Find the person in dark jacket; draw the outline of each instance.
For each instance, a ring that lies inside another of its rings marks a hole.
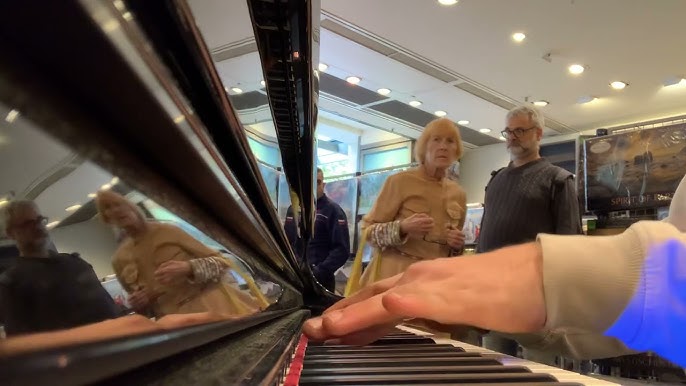
[[[335,273],[347,260],[350,254],[350,245],[349,232],[346,214],[340,206],[327,197],[324,193],[324,176],[322,170],[317,168],[317,204],[314,234],[307,247],[307,261],[311,268],[316,279],[328,290],[334,292],[335,288]],[[284,228],[289,241],[298,255],[302,257],[300,242],[297,231],[297,221],[294,217],[292,207],[288,207]]]
[[[56,330],[74,327],[118,317],[122,313],[111,297],[101,284],[91,265],[80,257],[77,253],[68,254],[55,252],[46,227],[47,218],[41,215],[36,205],[31,201],[15,201],[8,204],[5,213],[5,229],[8,236],[15,240],[20,254],[15,264],[0,275],[0,325],[3,325],[8,335]]]

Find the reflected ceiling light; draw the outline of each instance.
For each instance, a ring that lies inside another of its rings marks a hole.
[[[417,107],[421,105],[422,103],[422,102],[417,100],[413,100],[409,102],[409,105],[413,107]]]
[[[243,90],[237,87],[232,87],[231,90],[232,91],[237,94],[239,94],[243,93]]]
[[[583,65],[577,64],[573,64],[568,67],[568,71],[572,74],[577,75],[582,73],[585,71],[585,67]]]
[[[506,138],[501,135],[499,138],[500,141],[506,141]]]
[[[111,184],[107,183],[109,184],[105,184],[101,186],[101,190],[107,190],[111,188]]]
[[[448,6],[457,4],[460,1],[458,0],[438,0],[438,3],[442,5]]]
[[[686,78],[684,78],[677,76],[676,76],[665,79],[663,82],[664,87],[675,86],[686,86]]]
[[[9,200],[7,199],[0,199],[0,207],[2,207],[9,203]]]
[[[544,107],[548,105],[550,103],[544,100],[538,100],[533,102],[532,102],[535,106],[540,107]]]
[[[439,117],[443,117],[447,115],[447,112],[440,110],[436,111],[435,110],[434,114]]]
[[[125,20],[129,21],[133,18],[131,13],[129,12],[125,12],[122,16]]]
[[[580,104],[584,104],[592,102],[598,99],[597,97],[586,95],[587,96],[582,96],[577,99],[577,103]]]
[[[182,115],[180,115],[174,118],[174,123],[178,124],[184,121],[185,119],[186,118]]]
[[[260,83],[262,87],[265,87],[266,83],[264,80],[261,80]]]
[[[321,72],[325,72],[327,70],[329,66],[327,64],[323,63],[320,62],[318,66],[318,70]]]
[[[526,35],[525,34],[521,32],[517,32],[512,35],[512,39],[517,42],[522,42],[526,37]]]
[[[81,206],[80,204],[77,204],[70,206],[66,208],[65,207],[65,211],[70,212],[72,212],[77,210],[82,207]]]
[[[391,90],[386,88],[381,88],[377,90],[377,93],[384,96],[389,95],[391,92]]]
[[[14,109],[12,109],[7,115],[5,119],[5,121],[9,123],[13,123],[18,117],[19,115],[19,111]]]
[[[112,178],[110,182],[111,185],[115,185],[119,182],[119,178],[115,176],[115,177]]]
[[[87,196],[90,198],[94,198],[98,195],[95,193],[89,193]]]
[[[610,83],[610,85],[611,87],[616,90],[621,90],[628,86],[629,85],[625,82],[619,81],[614,81]]]
[[[46,226],[49,230],[50,229],[54,227],[60,223],[60,222],[58,219],[57,221],[53,221],[47,224]]]
[[[358,84],[361,80],[362,79],[356,76],[350,76],[346,78],[346,80],[347,82],[354,85]]]
[[[491,131],[491,129],[489,128],[483,128],[479,130],[482,133],[487,134],[485,133],[490,133]]]
[[[457,122],[459,125],[467,125],[471,122],[468,120],[461,120]]]

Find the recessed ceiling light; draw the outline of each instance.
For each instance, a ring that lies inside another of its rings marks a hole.
[[[261,80],[260,83],[262,87],[265,87],[266,83],[264,80]]]
[[[320,72],[324,72],[328,69],[328,65],[324,63],[319,63],[318,68],[318,69]]]
[[[482,133],[490,133],[491,131],[491,129],[489,128],[483,128],[479,130]]]
[[[409,105],[413,107],[417,107],[421,105],[422,103],[422,102],[417,100],[413,100],[409,102]]]
[[[592,102],[598,99],[597,97],[586,95],[587,96],[582,96],[577,99],[577,103],[580,104],[584,104]]]
[[[186,118],[182,115],[180,115],[175,118],[174,119],[174,123],[178,124],[184,121],[185,119]]]
[[[240,88],[236,87],[232,87],[231,90],[232,91],[237,94],[239,94],[243,93],[243,90]]]
[[[107,183],[109,184],[105,184],[101,186],[101,190],[107,190],[111,188],[111,184]]]
[[[0,207],[2,207],[9,203],[9,200],[7,199],[1,199],[0,202]]]
[[[347,82],[354,85],[358,84],[361,80],[362,79],[356,76],[350,76],[346,78],[346,80]]]
[[[665,79],[663,82],[664,87],[675,86],[686,86],[686,78],[678,77],[679,76],[676,76]]]
[[[447,115],[447,112],[440,110],[436,111],[435,110],[434,114],[439,117],[443,117]]]
[[[98,195],[95,193],[89,193],[87,196],[90,198],[94,198]]]
[[[512,39],[517,42],[522,42],[526,37],[526,35],[525,34],[521,32],[517,32],[512,35]]]
[[[540,107],[544,107],[548,105],[550,103],[544,100],[538,100],[533,102],[534,105]]]
[[[628,84],[624,82],[620,81],[614,81],[610,83],[610,85],[613,89],[620,90],[621,90],[628,86]]]
[[[64,209],[67,210],[65,211],[72,212],[77,210],[82,207],[81,206],[80,204],[77,204],[70,206]]]
[[[448,6],[457,4],[460,1],[458,0],[438,0],[438,2],[439,4]]]
[[[119,182],[119,178],[115,176],[115,177],[112,178],[110,182],[111,185],[115,185]]]
[[[471,122],[468,120],[461,120],[457,122],[459,125],[467,125]]]
[[[60,223],[60,222],[58,219],[57,221],[53,221],[47,224],[46,226],[49,230],[50,229],[54,227]]]
[[[585,67],[583,65],[577,64],[573,64],[568,67],[568,71],[572,74],[577,75],[582,73],[585,71]]]
[[[5,119],[7,123],[12,123],[16,120],[19,115],[19,111],[14,109],[12,109],[7,115]]]
[[[377,90],[377,94],[378,93],[381,95],[385,96],[391,93],[391,90],[386,88],[381,88]]]

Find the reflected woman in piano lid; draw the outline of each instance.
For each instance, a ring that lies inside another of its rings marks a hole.
[[[365,247],[365,239],[374,249],[374,256],[360,278],[362,253],[358,252],[346,290],[347,296],[370,284],[403,272],[413,263],[424,260],[452,256],[460,253],[464,244],[464,236],[461,230],[464,224],[466,209],[466,194],[457,182],[446,178],[446,171],[461,157],[463,149],[458,127],[449,119],[441,118],[428,123],[416,144],[415,157],[420,166],[393,175],[386,180],[372,209],[362,220],[363,238],[361,249]]]
[[[157,317],[172,314],[184,314],[210,311],[217,314],[233,317],[252,314],[266,308],[269,304],[254,282],[217,251],[204,245],[176,226],[148,221],[138,207],[119,194],[111,191],[100,191],[96,198],[96,205],[103,221],[123,230],[126,235],[113,257],[112,264],[118,279],[123,287],[130,295],[129,302],[135,310]],[[244,277],[249,286],[251,295],[229,284],[225,276],[230,269]]]

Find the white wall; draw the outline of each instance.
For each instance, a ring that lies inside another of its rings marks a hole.
[[[483,203],[484,199],[484,189],[491,176],[491,172],[507,165],[509,161],[509,157],[504,142],[492,145],[484,146],[477,149],[466,151],[460,163],[460,185],[465,189],[468,203]]]
[[[117,247],[114,234],[111,228],[95,218],[88,221],[51,230],[50,235],[58,251],[64,253],[70,253],[75,252],[79,253],[82,258],[92,265],[98,277],[100,278],[113,273],[111,263],[111,259]]]

